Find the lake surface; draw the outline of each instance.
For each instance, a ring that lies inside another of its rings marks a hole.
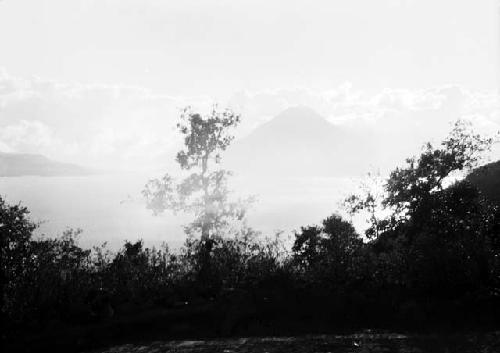
[[[38,233],[52,236],[60,234],[67,228],[81,228],[83,232],[79,242],[84,246],[91,246],[107,241],[110,246],[115,249],[123,244],[124,240],[144,239],[147,245],[159,245],[165,241],[175,248],[184,242],[185,237],[182,226],[189,222],[189,216],[166,213],[156,217],[147,209],[141,194],[144,185],[152,176],[141,172],[75,177],[39,177],[33,176],[6,178],[0,178],[0,193],[10,203],[21,203],[29,208],[33,220],[41,222]],[[282,230],[288,235],[301,226],[319,222],[324,218],[340,208],[338,203],[358,185],[359,180],[350,178],[236,178],[232,179],[231,188],[239,195],[255,195],[258,199],[248,213],[248,224],[266,235],[273,235],[275,231]],[[360,220],[355,220],[358,227],[364,226]]]
[[[488,353],[500,353],[500,332],[491,333],[443,335],[418,335],[386,334],[371,334],[363,333],[351,335],[328,335],[293,337],[277,337],[226,339],[228,340],[155,342],[137,345],[123,345],[100,351],[107,353],[129,353],[136,352],[151,353],[155,352],[198,353],[212,352],[229,353],[366,353],[370,352],[377,353]]]

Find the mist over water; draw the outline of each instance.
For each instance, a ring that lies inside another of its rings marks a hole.
[[[0,195],[5,196],[9,203],[21,203],[29,208],[33,220],[41,222],[37,233],[52,236],[60,235],[67,228],[80,228],[84,231],[80,238],[81,245],[86,247],[100,244],[106,240],[112,249],[120,247],[125,240],[143,239],[147,245],[160,245],[163,241],[175,248],[183,243],[185,236],[182,226],[190,221],[189,215],[180,213],[176,215],[168,212],[155,216],[147,209],[141,193],[145,183],[151,178],[151,174],[140,172],[72,177],[44,177],[30,176],[6,178],[0,178]],[[276,231],[283,230],[287,236],[295,229],[308,224],[319,223],[323,218],[340,209],[339,203],[348,193],[356,188],[359,179],[353,178],[321,177],[275,177],[271,178],[234,176],[231,181],[231,189],[235,190],[234,197],[256,195],[256,201],[248,210],[248,225],[262,232],[262,236],[272,236]],[[363,224],[359,221],[356,225],[360,228]]]

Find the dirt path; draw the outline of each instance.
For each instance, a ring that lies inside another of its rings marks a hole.
[[[161,353],[165,352],[186,353],[296,353],[363,353],[367,352],[382,353],[400,352],[405,353],[431,353],[435,352],[474,353],[478,352],[487,353],[500,352],[500,333],[494,333],[485,335],[425,336],[414,336],[410,337],[394,334],[364,334],[344,336],[335,336],[331,335],[275,338],[245,338],[221,340],[200,341],[185,341],[153,342],[146,345],[122,345],[99,351],[101,353]]]

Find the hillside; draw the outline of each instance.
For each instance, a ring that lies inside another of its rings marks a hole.
[[[44,156],[35,154],[11,153],[0,152],[0,177],[11,177],[32,175],[43,176],[70,176],[87,175],[91,173],[89,169],[73,164],[54,161]]]
[[[360,139],[355,132],[332,124],[311,109],[304,107],[294,107],[284,111],[270,121],[260,126],[246,137],[234,143],[228,150],[225,158],[225,162],[228,168],[240,173],[247,174],[298,176],[336,176],[359,175],[367,171],[370,152],[366,144],[360,143]]]
[[[468,180],[478,187],[485,196],[496,203],[500,205],[500,161],[496,161],[476,169],[470,174],[467,177]]]

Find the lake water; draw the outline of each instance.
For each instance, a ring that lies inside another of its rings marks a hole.
[[[56,235],[61,234],[67,227],[84,229],[79,242],[84,246],[90,246],[107,241],[112,248],[121,246],[124,240],[144,239],[147,245],[158,245],[165,241],[174,247],[181,245],[185,238],[182,227],[190,218],[185,215],[174,215],[167,213],[154,217],[146,207],[140,192],[151,175],[142,172],[75,177],[37,177],[33,176],[6,178],[0,178],[0,194],[10,203],[20,202],[29,208],[33,220],[41,222],[38,234]],[[248,213],[248,224],[267,235],[273,235],[275,231],[282,230],[287,234],[291,234],[292,230],[308,224],[317,223],[339,208],[339,202],[358,185],[358,180],[349,178],[241,178],[232,179],[232,189],[241,195],[256,195],[257,200]],[[357,219],[358,228],[363,224]]]

